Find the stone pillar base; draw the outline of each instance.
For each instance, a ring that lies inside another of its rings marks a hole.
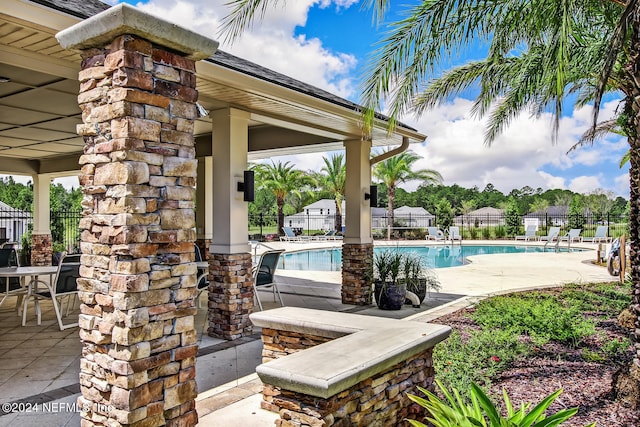
[[[360,244],[344,243],[342,253],[342,304],[367,305],[372,304],[373,257],[373,243]]]
[[[239,253],[237,254],[209,254],[209,269],[211,280],[209,291],[209,309],[208,318],[209,322],[208,335],[214,337],[230,340],[234,340],[251,334],[253,330],[249,315],[253,311],[254,301],[254,295],[252,269],[252,259],[250,253]]]
[[[31,255],[30,262],[32,266],[47,266],[52,264],[52,234],[32,234],[31,239]]]

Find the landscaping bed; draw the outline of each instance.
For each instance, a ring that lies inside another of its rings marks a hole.
[[[584,426],[594,422],[601,427],[628,427],[640,425],[640,414],[638,410],[623,406],[614,396],[613,385],[619,370],[633,358],[628,329],[620,325],[617,317],[630,302],[630,284],[609,283],[570,285],[560,288],[514,294],[485,300],[476,307],[464,309],[433,321],[453,327],[452,336],[435,349],[436,377],[448,387],[454,387],[466,394],[471,380],[481,386],[497,403],[501,402],[502,388],[506,390],[514,405],[526,402],[536,403],[559,388],[564,390],[550,409],[549,414],[572,406],[580,408],[577,414],[562,426]]]

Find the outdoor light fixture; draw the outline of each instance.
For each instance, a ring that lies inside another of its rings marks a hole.
[[[370,207],[377,207],[377,185],[371,185],[369,191],[369,193],[365,193],[364,198],[365,200],[369,200],[370,204],[369,202]]]
[[[12,80],[8,77],[0,76],[0,83],[7,83],[11,81]]]
[[[209,113],[200,103],[196,102],[196,106],[199,118],[200,117],[204,117],[208,115]]]
[[[248,202],[252,202],[255,200],[254,181],[254,171],[248,170],[243,172],[244,178],[244,182],[237,182],[237,192],[243,192],[243,200]]]

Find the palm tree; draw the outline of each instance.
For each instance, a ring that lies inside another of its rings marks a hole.
[[[289,162],[273,162],[270,164],[258,164],[254,166],[257,176],[258,187],[266,189],[270,191],[275,195],[277,207],[278,221],[278,234],[283,234],[282,229],[284,225],[284,214],[283,210],[286,198],[290,194],[301,195],[302,189],[307,185],[315,185],[315,180],[300,170],[295,169]]]
[[[609,90],[619,90],[624,97],[618,123],[629,141],[631,276],[634,290],[632,304],[636,326],[640,324],[640,66],[640,0],[497,0],[493,1],[479,0],[426,0],[413,6],[402,20],[392,25],[392,29],[379,44],[364,84],[362,102],[365,107],[365,124],[373,123],[374,115],[383,100],[387,101],[392,120],[411,110],[420,113],[472,85],[480,88],[474,111],[489,118],[485,139],[489,144],[523,109],[539,114],[550,109],[555,115],[555,135],[567,96],[578,93],[581,100],[593,100],[594,109],[592,127],[595,132],[599,110],[604,93]],[[263,13],[269,0],[236,0],[234,10],[228,23],[229,34],[236,35],[246,27],[261,5]],[[489,43],[487,58],[451,70],[438,79],[435,73],[458,53],[477,41]],[[389,4],[389,0],[363,0],[381,21]],[[633,332],[637,355],[640,361],[640,333]],[[639,363],[635,380],[640,381]]]
[[[337,153],[330,156],[330,158],[323,157],[324,165],[321,170],[321,171],[326,173],[323,178],[323,182],[326,189],[334,195],[335,205],[335,216],[334,227],[337,232],[342,231],[342,201],[344,197],[346,177],[346,167],[343,153]]]
[[[442,177],[437,171],[428,169],[412,170],[413,164],[421,158],[416,154],[410,151],[406,151],[402,153],[384,160],[375,165],[373,171],[373,175],[387,187],[388,205],[388,215],[387,213],[389,227],[393,227],[394,221],[394,208],[395,192],[397,184],[413,180],[422,180],[426,184],[440,184],[442,181]],[[390,236],[390,228],[388,228],[388,239]]]

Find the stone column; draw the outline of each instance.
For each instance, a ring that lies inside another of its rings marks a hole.
[[[346,212],[346,228],[343,242],[342,273],[342,300],[343,304],[364,305],[371,304],[373,272],[373,241],[371,231],[371,209],[364,195],[369,192],[371,180],[370,151],[372,145],[370,141],[352,140],[344,142],[346,152],[346,184],[345,188]]]
[[[80,373],[81,425],[116,426],[133,425],[156,426],[189,426],[197,424],[195,362],[198,348],[194,326],[196,283],[193,243],[195,239],[194,193],[196,166],[193,128],[196,115],[195,60],[212,54],[218,44],[207,39],[121,4],[58,34],[58,39],[63,47],[81,51],[82,60],[79,101],[84,123],[77,128],[85,140],[84,155],[80,158],[84,216],[80,223],[82,259],[78,285],[81,307],[79,335],[83,345]]]
[[[46,174],[33,175],[34,195],[34,206],[33,213],[34,227],[31,236],[31,249],[30,264],[34,266],[44,266],[52,264],[52,235],[50,225],[51,218],[50,211],[50,192],[51,176]]]
[[[237,183],[243,180],[243,172],[247,167],[249,113],[235,108],[216,110],[210,114],[213,120],[213,185],[215,204],[213,210],[213,240],[209,254],[209,268],[211,283],[209,290],[209,322],[208,335],[233,340],[252,333],[252,326],[249,316],[253,309],[253,289],[252,262],[248,240],[248,205],[243,200],[243,194],[237,190]]]

